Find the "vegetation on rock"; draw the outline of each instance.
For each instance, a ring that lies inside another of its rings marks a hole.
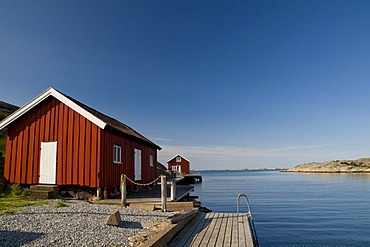
[[[320,162],[314,162],[302,164],[295,167],[287,170],[289,172],[299,172],[332,173],[353,173],[370,172],[370,158],[361,158],[356,160],[339,160]]]
[[[6,139],[7,134],[6,129],[4,130],[0,130],[0,183],[2,183],[3,170],[5,157]],[[1,121],[7,117],[9,115],[18,109],[19,107],[12,105],[2,101],[0,101],[0,121]]]

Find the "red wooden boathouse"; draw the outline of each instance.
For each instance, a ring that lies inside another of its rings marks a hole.
[[[121,174],[125,174],[131,179],[144,183],[154,180],[157,174],[157,151],[160,147],[131,128],[117,120],[103,114],[54,89],[50,88],[0,122],[0,130],[7,127],[8,131],[4,169],[4,182],[30,185],[35,184],[48,184],[81,186],[93,188],[119,188]]]
[[[190,161],[178,154],[167,162],[168,164],[168,170],[175,172],[179,174],[190,174]]]

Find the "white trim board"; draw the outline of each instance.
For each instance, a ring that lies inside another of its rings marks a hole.
[[[78,105],[74,102],[56,90],[50,87],[45,91],[25,105],[16,111],[0,122],[0,130],[4,128],[40,103],[45,99],[50,96],[52,96],[60,101],[66,105],[98,126],[102,129],[105,129],[106,123]]]

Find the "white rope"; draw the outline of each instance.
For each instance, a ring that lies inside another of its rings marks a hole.
[[[147,186],[148,186],[152,184],[153,184],[159,180],[161,176],[160,176],[153,181],[145,184],[138,183],[130,179],[128,176],[124,175],[129,181],[135,185],[140,186],[144,186],[142,187]]]

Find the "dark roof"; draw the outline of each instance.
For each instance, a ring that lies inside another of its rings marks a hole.
[[[156,144],[145,137],[127,125],[119,121],[100,112],[76,100],[67,95],[64,94],[59,91],[57,91],[61,94],[62,94],[69,99],[90,113],[104,122],[111,128],[127,136],[133,137],[133,138],[148,144],[155,147],[159,150],[161,150],[161,147]]]

